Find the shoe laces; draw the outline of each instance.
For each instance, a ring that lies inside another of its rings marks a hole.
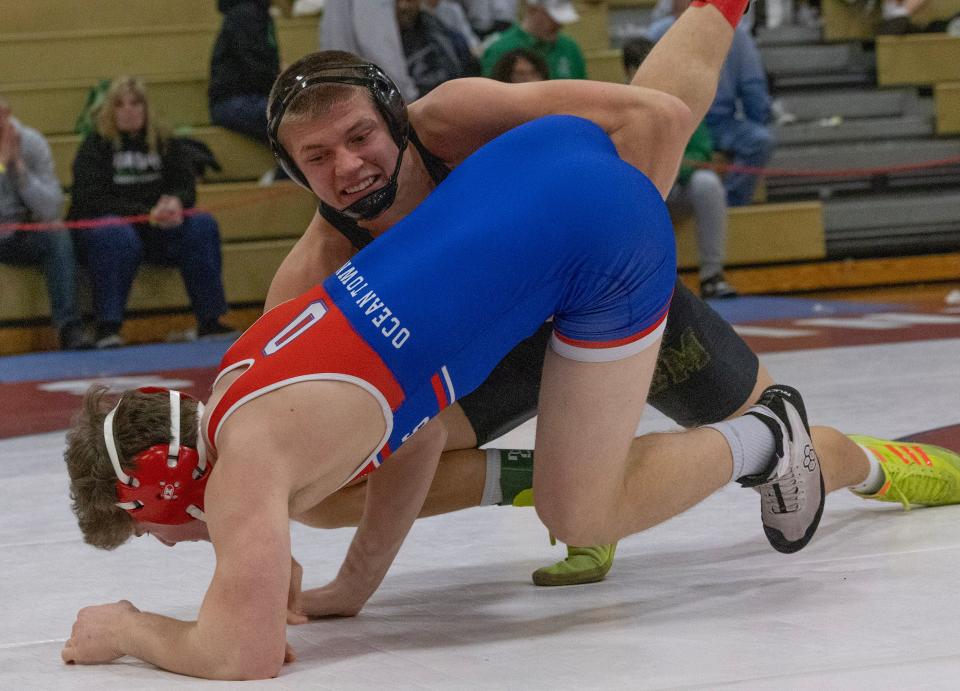
[[[918,466],[913,466],[903,470],[890,478],[887,493],[899,501],[908,512],[911,508],[910,496],[922,496],[928,501],[915,503],[922,504],[937,504],[951,491],[951,482],[937,473],[934,468]]]
[[[800,488],[798,479],[795,473],[788,472],[774,481],[758,487],[763,501],[771,513],[780,514],[796,512],[799,508],[800,502]],[[781,499],[785,509],[781,510]],[[780,492],[780,499],[777,494],[778,487]]]

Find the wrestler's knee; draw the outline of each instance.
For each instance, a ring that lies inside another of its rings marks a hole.
[[[586,545],[604,543],[612,541],[609,532],[609,517],[596,504],[592,508],[581,505],[576,502],[541,501],[535,490],[537,498],[536,508],[538,516],[554,537],[567,544],[578,545]]]
[[[725,419],[730,419],[738,417],[744,414],[747,410],[758,402],[764,390],[770,386],[775,385],[775,381],[763,364],[759,364],[755,384],[747,400],[731,415]]]

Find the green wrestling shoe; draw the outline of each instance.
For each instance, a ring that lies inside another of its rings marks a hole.
[[[617,544],[612,544],[583,547],[567,546],[568,557],[552,565],[538,569],[532,574],[534,584],[540,586],[566,586],[592,583],[602,581],[612,566]]]
[[[585,584],[602,581],[612,566],[616,548],[615,544],[585,547],[567,546],[567,558],[552,565],[538,569],[532,575],[533,584],[540,586],[561,586]],[[531,507],[535,505],[533,490],[528,487],[515,492],[510,503],[516,507]],[[551,533],[550,538],[551,545],[556,545],[556,540]]]
[[[880,462],[885,478],[883,486],[874,494],[853,493],[862,498],[888,502],[900,502],[907,511],[914,505],[936,506],[956,504],[960,503],[960,455],[948,450],[934,445],[884,440],[865,436],[850,436],[849,438]]]

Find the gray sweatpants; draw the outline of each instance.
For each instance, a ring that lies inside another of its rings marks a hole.
[[[687,214],[692,213],[694,217],[699,255],[699,276],[701,281],[722,271],[725,262],[727,233],[727,213],[726,192],[719,176],[712,170],[701,169],[695,171],[687,183],[674,185],[667,199],[667,204],[672,214]]]

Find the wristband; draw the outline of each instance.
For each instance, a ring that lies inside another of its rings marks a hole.
[[[712,5],[721,13],[731,26],[735,29],[739,23],[749,6],[749,0],[695,0],[690,4],[695,7],[701,7],[707,5]]]
[[[0,175],[6,174],[7,170],[7,168],[5,164],[1,162],[0,163]]]

